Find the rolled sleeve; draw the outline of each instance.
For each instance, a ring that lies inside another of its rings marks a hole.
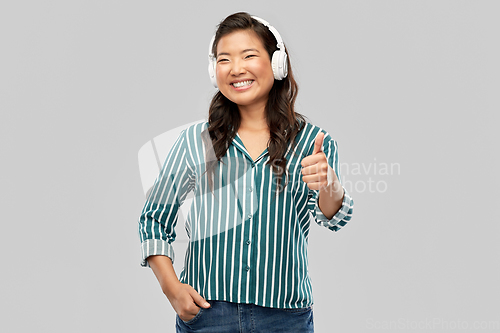
[[[141,261],[140,263],[142,267],[150,267],[147,258],[152,255],[164,255],[170,257],[173,263],[175,259],[174,249],[172,244],[175,240],[176,236],[175,228],[178,218],[178,212],[187,195],[193,186],[193,170],[187,160],[186,137],[186,130],[183,130],[169,152],[161,171],[155,181],[153,186],[150,191],[140,216],[139,221],[138,231],[141,244]]]
[[[172,259],[172,264],[175,259],[175,255],[173,247],[168,241],[164,241],[160,239],[147,239],[141,243],[141,256],[142,254],[141,263],[141,267],[150,267],[147,258],[152,255],[162,255],[167,256]]]
[[[333,231],[337,231],[347,224],[347,222],[351,219],[353,208],[353,201],[348,192],[343,187],[344,191],[344,195],[342,205],[335,215],[330,220],[324,215],[319,206],[319,194],[315,199],[315,221],[320,225],[328,228]]]

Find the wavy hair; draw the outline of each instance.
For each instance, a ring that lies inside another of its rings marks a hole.
[[[294,78],[287,51],[288,76],[282,80],[275,80],[270,92],[265,112],[270,133],[268,144],[269,160],[266,164],[271,164],[273,169],[273,183],[277,178],[277,189],[285,188],[288,182],[281,188],[282,179],[285,172],[287,160],[285,156],[290,142],[292,142],[291,151],[294,151],[296,135],[306,126],[304,116],[296,112],[294,106],[298,91],[298,86]],[[208,179],[211,191],[213,191],[213,182],[212,178],[215,173],[215,168],[219,161],[223,163],[221,159],[226,153],[239,128],[241,121],[238,106],[227,98],[218,90],[213,97],[210,104],[208,119],[209,126],[202,136],[206,150],[206,171],[211,175]],[[278,49],[276,39],[268,28],[245,12],[240,12],[231,15],[224,19],[218,26],[212,48],[212,53],[216,54],[217,45],[221,38],[233,32],[243,30],[251,30],[255,32],[264,46],[271,59],[274,52]]]

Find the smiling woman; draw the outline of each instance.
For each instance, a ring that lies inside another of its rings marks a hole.
[[[209,56],[209,72],[212,83],[218,89],[210,103],[208,121],[190,126],[182,132],[170,152],[145,204],[139,222],[139,231],[142,247],[142,266],[151,267],[176,313],[176,332],[313,332],[313,293],[308,270],[307,247],[311,216],[318,225],[338,232],[352,217],[353,201],[341,183],[337,144],[326,131],[305,121],[304,117],[294,110],[297,88],[285,46],[277,30],[264,20],[245,13],[235,13],[222,21],[210,43]],[[191,190],[195,196],[186,220],[189,242],[179,280],[173,269],[175,229],[179,207]]]

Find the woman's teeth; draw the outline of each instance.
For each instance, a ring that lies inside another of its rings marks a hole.
[[[236,88],[250,85],[253,81],[251,80],[246,80],[248,81],[237,82],[233,83],[233,86],[236,87]]]

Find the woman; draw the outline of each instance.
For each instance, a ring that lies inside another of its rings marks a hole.
[[[176,313],[176,332],[313,332],[312,289],[307,267],[307,249],[310,215],[321,226],[336,232],[351,219],[353,201],[340,183],[337,144],[325,130],[304,121],[304,117],[293,110],[297,89],[286,50],[278,32],[264,20],[242,13],[235,13],[221,22],[210,44],[209,72],[212,82],[218,89],[210,104],[208,122],[193,125],[182,132],[171,150],[146,202],[139,221],[139,234],[142,244],[142,266],[151,267]],[[186,253],[183,269],[178,280],[173,268],[174,252],[171,244],[174,240],[178,209],[191,189],[195,196],[186,220],[186,230],[190,240]]]

